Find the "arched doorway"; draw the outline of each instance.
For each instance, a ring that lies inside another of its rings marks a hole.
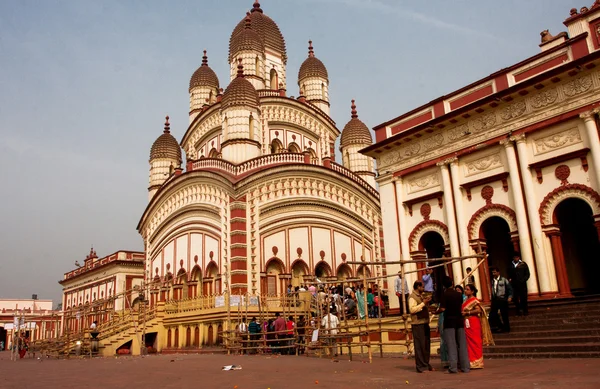
[[[597,259],[600,247],[598,232],[595,226],[592,209],[585,201],[577,198],[568,198],[559,203],[554,212],[555,217],[560,229],[563,252],[570,289],[572,294],[595,294],[600,292],[600,284],[595,280],[600,269],[600,263]]]
[[[331,274],[331,269],[327,263],[323,261],[320,261],[315,268],[315,276],[318,278],[325,278],[330,276]]]
[[[209,325],[207,333],[207,340],[206,342],[207,346],[212,346],[214,343],[213,325]]]
[[[299,286],[304,284],[304,276],[308,275],[308,267],[304,261],[300,259],[297,259],[292,266],[292,284],[294,287]]]
[[[484,221],[481,226],[481,232],[486,242],[488,258],[487,262],[488,268],[493,267],[498,268],[502,276],[508,277],[514,251],[511,239],[509,224],[503,218],[496,216],[492,216]]]
[[[199,328],[200,327],[196,326],[194,332],[194,345],[195,347],[199,347],[200,343],[200,333]]]
[[[284,273],[284,264],[279,258],[273,257],[267,262],[265,272],[265,276],[263,279],[263,289],[267,294],[271,296],[276,296],[281,290],[281,292],[285,291],[285,285],[278,285],[282,283],[279,276]]]
[[[427,231],[421,238],[419,244],[420,250],[426,252],[426,259],[435,258],[443,258],[445,251],[445,243],[443,238],[437,231]],[[442,282],[442,278],[447,275],[445,266],[438,266],[433,268],[433,278],[436,301],[440,301],[443,293]],[[427,263],[430,267],[442,263],[439,261],[432,261]],[[418,268],[424,267],[423,264],[419,264]],[[413,286],[409,285],[409,289]]]
[[[352,271],[349,265],[345,264],[342,264],[338,267],[337,272],[337,279],[340,281],[345,281],[351,278],[352,276]]]

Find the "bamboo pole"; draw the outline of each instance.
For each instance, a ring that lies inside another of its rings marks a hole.
[[[365,326],[367,334],[367,346],[368,350],[369,363],[372,363],[372,351],[370,342],[369,319],[367,311],[367,289],[368,291],[367,282],[367,277],[366,273],[367,267],[366,257],[365,240],[364,233],[362,236],[362,250],[363,272],[363,290],[362,294],[365,313]]]

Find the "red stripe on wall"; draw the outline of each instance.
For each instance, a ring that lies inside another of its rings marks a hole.
[[[392,132],[392,136],[404,130],[414,127],[427,121],[432,119],[432,111],[427,112],[406,121],[399,124],[391,128]]]
[[[550,69],[563,63],[564,62],[568,61],[568,54],[564,54],[551,60],[538,65],[526,71],[514,75],[515,82],[519,82]]]
[[[493,89],[492,85],[488,85],[488,86],[481,88],[459,98],[451,102],[450,105],[451,110],[455,110],[466,105],[492,94],[493,93]]]

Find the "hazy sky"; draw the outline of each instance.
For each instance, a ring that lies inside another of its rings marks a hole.
[[[171,115],[172,133],[180,140],[187,128],[189,101],[188,92],[189,78],[201,62],[203,48],[208,50],[209,62],[225,88],[228,83],[227,51],[231,31],[252,5],[253,0],[101,1],[95,0],[0,0],[0,298],[29,298],[31,294],[60,301],[61,289],[57,281],[88,253],[92,243],[100,257],[122,249],[143,250],[143,242],[135,228],[147,203],[149,147],[161,133],[165,114]],[[553,35],[566,29],[562,23],[573,7],[591,6],[592,0],[412,0],[262,0],[263,11],[277,22],[288,44],[288,94],[298,96],[297,70],[306,56],[308,39],[313,39],[316,56],[326,64],[330,78],[331,114],[341,130],[350,117],[350,99],[356,98],[360,118],[371,127],[539,52],[540,31],[548,28]]]

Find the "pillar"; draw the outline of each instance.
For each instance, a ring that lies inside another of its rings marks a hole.
[[[460,172],[458,162],[458,160],[455,160],[450,163],[450,172],[452,185],[452,189],[454,197],[454,203],[456,210],[456,215],[458,236],[461,252],[463,256],[471,255],[472,253],[470,247],[467,226],[468,222],[464,211],[463,196],[459,185],[460,179]],[[476,268],[478,261],[475,257],[460,263],[463,270],[464,270],[462,274],[466,275],[466,267]],[[481,283],[477,270],[474,274],[476,287],[481,290]]]
[[[530,242],[530,234],[529,227],[527,222],[525,206],[522,190],[519,178],[519,170],[517,162],[515,150],[511,139],[503,139],[500,143],[504,145],[509,168],[509,176],[511,183],[511,191],[514,203],[520,242],[521,259],[529,266],[531,277],[527,283],[528,293],[538,293],[537,274]]]
[[[537,275],[541,294],[550,294],[557,291],[557,286],[555,282],[556,274],[554,263],[549,258],[544,249],[544,237],[542,231],[541,223],[537,207],[539,203],[534,188],[533,176],[529,168],[529,150],[527,146],[525,134],[521,134],[511,138],[516,144],[519,157],[519,165],[529,218],[529,225],[531,229],[531,242],[535,256],[536,271]]]
[[[381,207],[387,210],[382,213],[382,218],[383,228],[385,232],[383,243],[386,259],[390,261],[396,261],[402,258],[401,242],[399,227],[399,216],[397,210],[401,211],[402,204],[396,204],[397,198],[395,193],[397,189],[391,175],[378,179]],[[385,265],[388,275],[396,275],[400,269],[400,265]],[[388,296],[394,296],[394,282],[395,276],[388,285]],[[394,309],[398,307],[398,298],[390,298],[390,308]]]
[[[566,297],[571,296],[570,288],[563,251],[561,237],[561,233],[559,227],[555,225],[550,227],[549,229],[545,231],[550,240],[556,273],[559,294]]]
[[[595,110],[585,112],[579,115],[584,121],[585,129],[591,154],[593,168],[592,173],[596,185],[595,189],[600,192],[600,143],[597,126],[595,120],[598,109],[593,109]]]
[[[396,201],[398,209],[398,220],[400,231],[400,244],[402,256],[402,260],[407,261],[411,260],[409,241],[410,232],[407,227],[406,212],[405,208],[403,204],[404,200],[404,193],[403,180],[399,177],[394,181],[396,196]],[[417,278],[417,273],[409,273],[406,278],[410,289],[412,285]],[[416,264],[411,264],[405,267],[405,271],[409,271],[416,270]]]
[[[461,253],[460,253],[456,223],[455,210],[454,203],[452,197],[452,188],[448,164],[456,161],[456,158],[452,158],[441,162],[437,164],[440,168],[442,177],[442,183],[444,199],[444,207],[450,241],[450,249],[452,257],[460,257]],[[454,262],[452,265],[454,276],[454,282],[457,283],[462,280],[462,268],[460,262]]]

